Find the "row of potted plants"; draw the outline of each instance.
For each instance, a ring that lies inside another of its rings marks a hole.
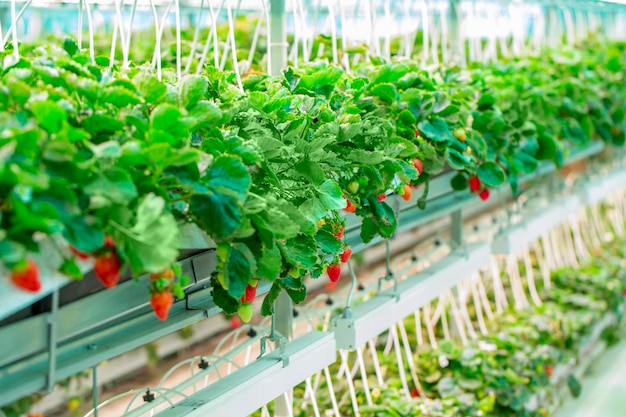
[[[588,350],[588,344],[599,342],[590,339],[597,326],[608,313],[617,319],[601,331],[600,338],[609,345],[618,341],[623,328],[622,321],[626,272],[623,265],[624,239],[618,239],[594,254],[593,261],[577,269],[569,268],[556,271],[552,274],[552,288],[541,291],[543,305],[519,311],[511,310],[496,316],[492,322],[488,322],[489,333],[463,345],[459,339],[445,340],[441,328],[437,327],[438,347],[431,347],[426,330],[422,328],[424,344],[418,345],[414,318],[407,318],[404,322],[410,345],[414,348],[414,360],[420,385],[416,387],[411,380],[408,360],[404,362],[410,393],[404,391],[395,354],[382,354],[388,335],[382,335],[377,344],[378,358],[385,386],[378,386],[373,363],[368,354],[364,354],[369,389],[373,405],[367,405],[364,385],[357,372],[354,383],[360,415],[375,417],[456,417],[463,416],[504,417],[544,417],[553,413],[562,399],[560,386],[565,383],[573,396],[579,396],[582,386],[572,371],[572,364],[580,360],[579,352]],[[346,379],[333,378],[333,388],[341,414],[347,416],[355,415]],[[320,413],[333,408],[326,381],[323,377],[315,394]],[[295,415],[308,415],[312,410],[311,400],[306,400],[307,405],[303,406],[306,386],[302,384],[295,389]],[[339,374],[340,366],[338,362],[329,368],[332,376]],[[356,355],[352,352],[349,363],[355,363]],[[475,313],[469,305],[476,329]]]
[[[175,297],[182,298],[185,281],[175,264],[179,254],[181,229],[191,223],[217,243],[218,265],[212,277],[213,299],[227,314],[237,313],[248,321],[258,279],[272,282],[261,312],[270,315],[274,299],[285,290],[297,304],[306,298],[304,276],[338,278],[341,265],[352,253],[343,240],[344,210],[362,217],[361,238],[367,243],[376,236],[391,237],[398,223],[394,211],[384,199],[393,192],[409,200],[415,186],[425,185],[417,204],[425,205],[429,180],[446,167],[457,171],[451,187],[489,199],[489,189],[509,184],[515,194],[519,176],[533,172],[542,159],[560,163],[569,150],[598,139],[617,145],[624,143],[624,73],[619,63],[625,56],[623,44],[591,41],[573,50],[562,49],[490,65],[477,65],[467,70],[448,67],[426,72],[415,61],[382,62],[375,60],[352,68],[352,74],[325,62],[287,69],[279,78],[255,73],[244,78],[244,92],[237,87],[233,75],[208,66],[198,75],[185,75],[180,81],[167,69],[160,80],[148,64],[136,63],[124,71],[95,63],[68,38],[61,44],[46,44],[24,49],[18,60],[9,47],[3,54],[0,82],[0,235],[0,258],[8,284],[34,293],[41,287],[37,257],[43,238],[50,237],[63,261],[54,267],[71,278],[82,278],[77,259],[93,262],[94,272],[105,287],[115,286],[125,267],[134,275],[151,274],[150,299],[158,317],[165,320]]]

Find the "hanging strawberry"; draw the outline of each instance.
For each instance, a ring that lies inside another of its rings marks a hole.
[[[42,286],[39,277],[39,270],[38,266],[34,261],[29,259],[30,260],[23,260],[14,266],[11,271],[11,281],[19,288],[26,291],[35,293],[39,291]]]

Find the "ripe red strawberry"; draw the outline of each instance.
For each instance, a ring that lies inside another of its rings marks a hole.
[[[103,284],[105,287],[110,288],[114,287],[118,283],[120,276],[121,262],[116,252],[114,251],[110,253],[96,258],[94,266],[94,270],[97,277]]]
[[[475,176],[469,178],[468,183],[471,191],[474,192],[478,192],[481,186],[481,184],[479,178]]]
[[[336,288],[336,283],[330,281],[326,283],[324,287],[326,291],[331,291]]]
[[[335,235],[336,238],[341,239],[343,238],[345,229],[345,226],[341,225],[339,231],[336,232]]]
[[[242,323],[241,319],[238,317],[235,316],[231,318],[230,323],[230,328],[234,330],[240,327],[241,327]]]
[[[152,294],[150,301],[152,307],[155,313],[159,320],[164,321],[167,319],[170,308],[174,301],[173,295],[169,292],[160,292]]]
[[[423,161],[418,158],[414,158],[413,161],[412,160],[414,166],[420,175],[422,174],[423,170]]]
[[[420,131],[417,129],[414,130],[415,138],[419,138],[420,136]]]
[[[38,265],[32,260],[28,259],[20,262],[12,268],[11,275],[11,281],[18,287],[26,291],[35,293],[40,291],[42,285],[39,278],[39,272]]]
[[[416,388],[412,388],[410,392],[411,396],[412,397],[414,398],[419,396],[419,392]]]
[[[545,368],[546,374],[548,377],[551,377],[553,374],[554,369],[553,366],[549,365],[548,364]]]
[[[387,196],[384,192],[383,194],[378,195],[377,198],[379,202],[381,202],[385,200]]]
[[[404,186],[403,187],[403,193],[401,196],[405,201],[409,201],[411,199],[412,195],[412,187],[411,189],[410,185],[406,185]]]
[[[349,200],[345,200],[347,201],[346,206],[344,210],[347,212],[354,213],[356,210],[356,206]]]
[[[245,289],[245,293],[244,294],[241,298],[241,302],[244,303],[251,303],[255,300],[257,291],[258,285],[254,286],[252,286],[248,284]]]
[[[69,248],[70,252],[73,254],[78,258],[82,260],[85,260],[89,258],[89,254],[86,253],[79,250],[73,246],[70,245]]]
[[[480,199],[484,201],[486,201],[488,200],[490,196],[490,192],[489,189],[484,188],[479,194]]]
[[[328,266],[327,271],[328,276],[331,282],[336,283],[339,279],[341,275],[341,268],[340,264],[333,264]]]
[[[352,249],[350,247],[346,247],[340,255],[340,258],[342,263],[346,263],[350,258],[352,253]]]

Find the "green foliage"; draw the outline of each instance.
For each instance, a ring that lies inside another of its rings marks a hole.
[[[101,246],[106,235],[114,238],[124,261],[135,274],[161,271],[176,261],[180,226],[194,222],[225,250],[221,250],[213,281],[215,304],[231,312],[250,277],[277,283],[271,297],[284,288],[296,302],[304,299],[304,275],[317,276],[342,253],[344,244],[331,237],[344,222],[341,212],[348,200],[356,206],[356,215],[363,219],[361,235],[364,241],[392,236],[398,222],[390,205],[375,198],[380,194],[399,191],[405,184],[424,185],[425,193],[417,203],[424,208],[430,179],[448,167],[458,172],[452,183],[454,189],[467,193],[467,178],[477,175],[486,187],[500,187],[508,181],[515,193],[519,176],[534,172],[540,160],[560,162],[568,151],[598,139],[617,144],[624,143],[624,106],[623,71],[614,64],[625,55],[618,45],[590,43],[576,52],[561,50],[491,65],[478,65],[466,72],[444,68],[427,73],[414,61],[360,64],[354,67],[352,75],[324,61],[289,69],[277,78],[251,73],[244,77],[244,92],[237,88],[234,75],[209,66],[178,81],[168,68],[160,80],[148,66],[133,66],[124,73],[101,58],[94,65],[72,40],[65,40],[61,47],[54,44],[23,48],[21,61],[0,71],[0,207],[0,261],[8,265],[39,249],[37,235],[60,235],[79,250],[89,252]],[[78,274],[67,253],[61,270],[72,277]],[[412,159],[421,159],[424,170],[418,175]],[[263,312],[272,310],[268,301]],[[315,226],[322,219],[327,226]]]

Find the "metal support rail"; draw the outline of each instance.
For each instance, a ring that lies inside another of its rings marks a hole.
[[[0,343],[0,400],[0,407],[31,393],[49,389],[50,353],[55,350],[57,359],[53,378],[56,382],[119,355],[132,350],[201,320],[220,313],[211,300],[209,279],[215,265],[215,254],[213,250],[195,255],[183,261],[183,271],[192,278],[194,283],[185,289],[186,299],[175,301],[167,322],[159,322],[152,313],[146,294],[148,276],[140,277],[137,282],[127,281],[115,288],[94,294],[60,307],[57,313],[56,345],[49,345],[47,325],[48,313],[38,314],[0,327],[0,340],[10,340],[12,343]],[[484,204],[474,195],[451,191],[448,174],[434,180],[431,192],[432,197],[425,210],[418,209],[414,202],[400,202],[400,231],[412,229],[448,215]],[[348,242],[356,253],[374,245],[383,239],[377,239],[365,245],[359,238],[360,226],[357,218],[350,215],[346,232]],[[605,146],[599,142],[571,154],[564,166],[599,153]],[[519,179],[522,184],[556,171],[553,163],[541,164],[535,175]],[[495,190],[492,199],[510,197],[510,189]],[[257,293],[261,295],[269,290],[269,285],[262,285]],[[0,310],[4,307],[5,298],[0,292]]]

